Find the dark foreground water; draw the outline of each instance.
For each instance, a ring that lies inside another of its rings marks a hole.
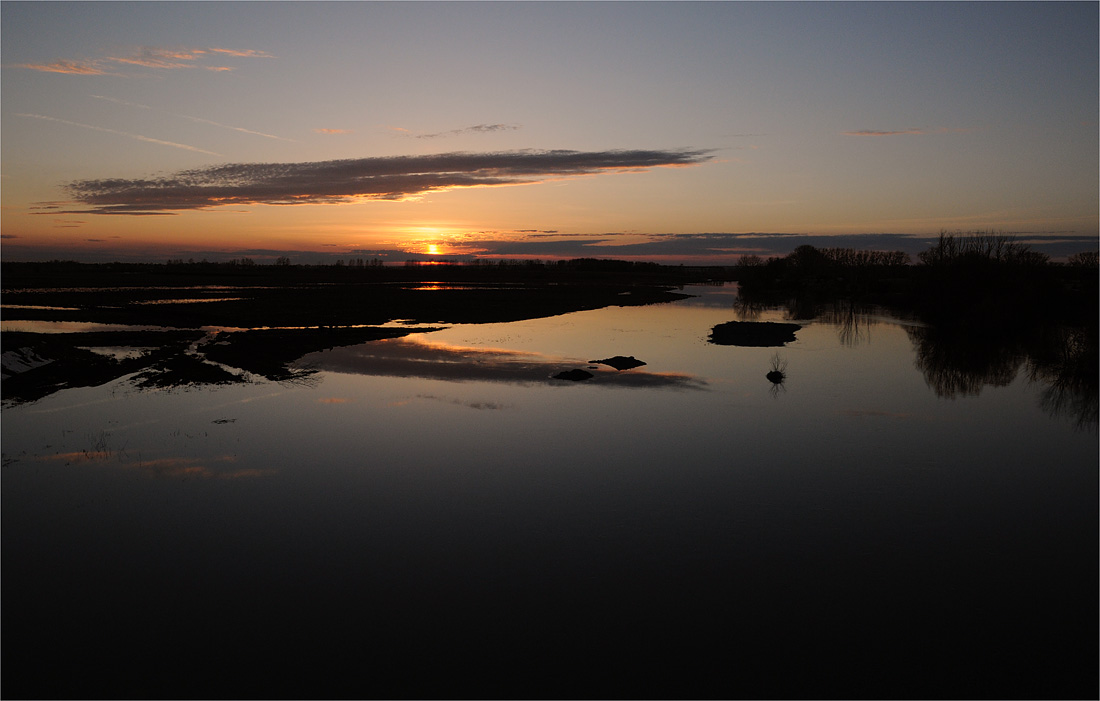
[[[4,697],[805,697],[1096,698],[1098,691],[1098,463],[1094,397],[1075,395],[1021,358],[995,363],[956,362],[925,328],[874,315],[832,315],[805,322],[784,347],[746,347],[708,342],[712,327],[741,317],[729,288],[694,288],[701,297],[668,305],[604,309],[509,324],[464,325],[307,355],[298,366],[317,371],[291,382],[141,391],[125,378],[99,387],[67,390],[2,411],[3,692]],[[647,365],[621,372],[586,361],[632,355]],[[570,368],[595,375],[582,383],[548,378]],[[774,385],[764,375],[785,363],[785,381]],[[764,311],[755,321],[788,321],[780,311]]]

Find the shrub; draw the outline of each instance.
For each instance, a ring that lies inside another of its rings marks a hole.
[[[1100,252],[1096,251],[1087,251],[1070,255],[1066,263],[1072,267],[1085,268],[1091,268],[1095,269],[1100,267]]]
[[[1046,254],[1031,250],[1029,246],[1018,242],[1011,236],[1001,233],[974,231],[965,233],[958,231],[952,233],[942,229],[937,244],[918,255],[920,262],[927,266],[1005,264],[1025,266],[1037,266],[1044,265],[1050,260]]]

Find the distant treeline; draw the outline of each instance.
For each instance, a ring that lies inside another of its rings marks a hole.
[[[584,258],[545,261],[540,259],[479,259],[470,261],[446,259],[409,259],[396,264],[377,258],[365,258],[339,259],[332,263],[293,263],[289,257],[281,256],[266,264],[260,263],[250,257],[236,258],[226,261],[216,261],[175,258],[162,263],[134,263],[130,262],[90,263],[57,259],[35,262],[3,262],[4,269],[71,271],[91,270],[124,272],[161,271],[165,269],[200,269],[213,270],[271,268],[325,269],[334,268],[374,269],[399,267],[468,267],[480,269],[505,268],[556,269],[628,272],[645,270],[652,271],[670,268],[681,268],[685,266],[668,266],[654,262],[596,258]],[[729,266],[689,266],[693,269],[721,269]]]
[[[398,264],[408,268],[446,266],[452,267],[497,268],[560,269],[598,271],[631,272],[644,270],[655,271],[667,267],[655,262],[594,258],[583,258],[545,261],[538,259],[489,259],[459,260],[440,258],[436,259],[408,259]],[[281,267],[378,269],[387,266],[387,261],[380,258],[360,258],[338,259],[334,263],[294,265],[288,257],[282,256],[275,259],[270,265]],[[209,266],[250,267],[258,265],[252,258],[241,258],[219,263],[193,260],[171,259],[166,262],[170,266]],[[389,262],[391,268],[395,263]]]
[[[1066,263],[1053,263],[1047,255],[1034,250],[1009,235],[983,232],[942,232],[936,244],[918,255],[918,264],[914,265],[906,253],[800,246],[787,256],[764,260],[757,256],[742,257],[736,275],[744,298],[796,297],[823,300],[841,298],[910,309],[932,316],[973,312],[990,319],[1008,311],[1020,313],[1070,307],[1077,315],[1093,313],[1097,306],[1097,285],[1100,256],[1096,250],[1072,255]]]
[[[906,252],[801,246],[783,257],[742,256],[736,266],[691,266],[596,258],[543,261],[537,259],[407,260],[402,264],[387,264],[380,258],[351,258],[331,264],[297,264],[284,255],[265,265],[247,257],[223,262],[176,258],[163,263],[81,263],[73,261],[4,262],[2,266],[3,288],[78,286],[229,284],[241,285],[371,281],[483,279],[501,281],[536,281],[542,279],[596,279],[600,276],[667,284],[739,281],[743,297],[841,297],[865,302],[936,309],[937,305],[957,306],[959,299],[993,295],[996,299],[1048,304],[1060,297],[1086,296],[1096,289],[1099,251],[1076,253],[1065,263],[1057,263],[1007,234],[981,232],[942,231],[936,244],[917,255],[916,265]]]
[[[288,257],[280,257],[270,264],[259,264],[248,257],[222,262],[173,259],[163,263],[86,263],[58,260],[39,262],[4,262],[1,266],[3,289],[78,287],[225,285],[293,285],[319,283],[393,282],[410,281],[490,281],[499,283],[578,280],[592,282],[602,280],[673,286],[692,283],[732,279],[733,267],[671,266],[648,262],[585,258],[545,262],[540,260],[484,260],[465,262],[442,260],[410,260],[398,265],[386,265],[379,259],[352,259],[331,264],[294,264]]]

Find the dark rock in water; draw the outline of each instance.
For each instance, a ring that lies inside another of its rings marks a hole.
[[[761,347],[782,346],[786,343],[796,340],[795,333],[802,328],[797,324],[770,322],[744,322],[732,321],[714,326],[709,337],[709,342],[720,345],[727,345],[749,347]]]
[[[631,356],[627,357],[623,356],[615,356],[610,358],[599,360],[593,360],[587,361],[592,364],[601,364],[610,366],[620,371],[626,369],[630,369],[645,365],[646,363],[638,360]]]
[[[568,380],[573,381],[581,381],[589,379],[594,376],[593,374],[581,369],[572,369],[574,370],[564,371],[554,375],[554,379]]]
[[[773,370],[766,374],[766,378],[774,384],[780,384],[785,380],[785,376],[783,372],[777,370]]]

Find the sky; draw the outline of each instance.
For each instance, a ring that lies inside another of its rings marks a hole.
[[[0,3],[0,253],[3,260],[161,261],[178,258],[271,260],[284,254],[300,264],[348,259],[605,257],[687,263],[734,263],[742,254],[781,255],[802,244],[919,252],[943,230],[1004,232],[1056,257],[1096,248],[1100,218],[1100,4],[1093,2],[760,2],[380,2],[4,2]]]

